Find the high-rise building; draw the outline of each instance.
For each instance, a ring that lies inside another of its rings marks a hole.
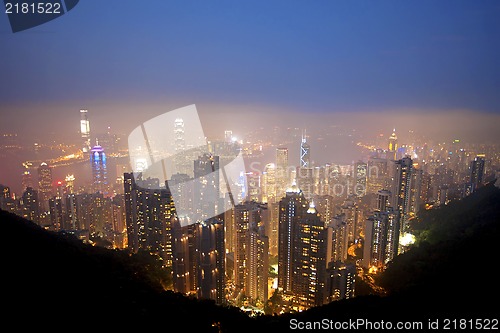
[[[224,304],[226,299],[224,294],[225,282],[225,262],[224,239],[224,229],[223,222],[217,218],[210,218],[204,221],[182,226],[177,219],[173,221],[172,229],[173,273],[173,285],[176,292],[195,295],[199,298],[206,299],[213,299],[218,304]]]
[[[277,201],[276,192],[277,187],[276,180],[276,165],[273,163],[268,163],[265,167],[264,171],[262,175],[262,203],[273,203]]]
[[[159,254],[163,259],[166,265],[171,265],[172,258],[171,233],[172,222],[176,219],[175,207],[173,201],[172,196],[168,187],[160,188],[159,183],[159,179],[135,179],[134,174],[130,173],[124,173],[124,192],[128,247],[135,253],[140,249]]]
[[[279,204],[279,235],[278,258],[278,287],[282,289],[284,293],[292,297],[293,303],[297,308],[302,309],[321,304],[325,301],[325,289],[326,265],[330,260],[332,231],[326,227],[313,203],[309,203],[299,188],[294,183]]]
[[[278,255],[278,287],[282,289],[285,293],[293,293],[292,278],[294,273],[293,268],[293,256],[295,249],[295,238],[298,233],[297,229],[298,221],[307,214],[308,205],[307,201],[302,192],[294,182],[291,187],[287,190],[286,195],[279,203]]]
[[[330,262],[331,233],[331,229],[325,227],[324,223],[321,219],[312,202],[306,212],[307,213],[297,220],[296,233],[292,235],[293,240],[292,263],[292,293],[294,301],[299,308],[308,308],[324,304],[326,298],[325,291],[327,262]]]
[[[345,262],[348,256],[349,240],[348,226],[345,214],[336,214],[333,218],[328,227],[331,231],[331,260],[336,261]]]
[[[367,186],[368,168],[367,163],[361,162],[363,161],[359,161],[355,163],[354,168],[354,186],[353,193],[357,196],[359,197],[365,195],[367,192]]]
[[[22,190],[24,191],[29,187],[34,188],[33,179],[31,172],[29,170],[25,170],[23,173],[22,178]]]
[[[14,213],[18,212],[17,211],[16,202],[12,196],[12,194],[10,190],[10,187],[6,186],[4,186],[0,184],[0,209]]]
[[[43,162],[38,168],[38,190],[40,198],[39,198],[41,210],[45,212],[49,210],[48,201],[53,195],[53,186],[52,171],[50,167],[47,163]]]
[[[310,146],[307,142],[307,137],[305,133],[302,136],[300,147],[300,154],[299,167],[304,168],[310,168],[311,166]]]
[[[477,155],[471,163],[470,166],[470,191],[471,193],[478,189],[483,183],[485,164],[485,156],[483,155]]]
[[[388,150],[387,157],[389,160],[396,160],[396,156],[398,148],[398,141],[397,136],[394,128],[393,132],[389,138],[388,146]]]
[[[94,193],[98,192],[103,194],[106,197],[109,193],[109,188],[107,172],[107,160],[106,155],[103,148],[97,142],[95,146],[91,149],[90,155],[90,159],[92,171],[92,190]]]
[[[398,223],[398,233],[397,237],[400,237],[407,232],[409,228],[410,210],[410,199],[412,184],[413,163],[411,158],[407,156],[399,160],[395,161],[395,171],[393,179],[392,192],[392,200],[391,205],[395,211]]]
[[[288,167],[288,148],[282,147],[278,147],[276,150],[276,188],[277,202],[286,195],[286,190],[289,186],[290,178]]]
[[[194,177],[196,180],[194,183],[194,199],[193,203],[194,207],[194,218],[198,221],[203,221],[217,215],[218,206],[223,203],[220,199],[220,185],[219,172],[214,172],[219,170],[219,156],[206,153],[200,156],[194,162]]]
[[[220,219],[214,218],[209,219],[195,224],[194,237],[196,248],[197,258],[197,297],[201,299],[210,299],[214,300],[216,304],[225,304],[226,300],[225,295],[225,260],[224,237],[224,228],[223,223]]]
[[[366,221],[364,232],[365,238],[363,253],[363,267],[370,268],[384,269],[387,264],[398,254],[398,245],[399,236],[397,216],[394,212],[390,202],[391,192],[386,190],[380,190],[377,195],[377,206],[372,215]]]
[[[262,218],[263,210],[268,209],[264,205],[254,202],[248,202],[234,206],[234,213],[235,237],[234,262],[234,282],[237,288],[243,291],[244,295],[248,297],[252,303],[260,302],[265,303],[268,297],[268,274],[269,268],[268,264],[269,246],[268,237],[266,237]]]
[[[22,216],[27,219],[36,223],[40,222],[39,221],[39,205],[38,192],[31,187],[27,187],[22,195],[22,208],[23,212]]]
[[[65,178],[65,182],[66,186],[65,193],[70,194],[75,193],[75,190],[74,185],[75,179],[74,175],[70,174],[72,175],[67,175]]]
[[[296,181],[297,185],[303,193],[307,200],[311,200],[313,196],[315,191],[314,186],[315,181],[314,180],[314,169],[311,167],[297,167],[296,176]]]
[[[328,302],[352,298],[355,296],[355,288],[356,266],[353,264],[348,264],[340,262],[332,262],[329,266],[327,270],[327,285],[326,290],[327,297],[326,301]]]
[[[367,193],[372,193],[374,194],[383,189],[388,188],[389,184],[388,169],[388,160],[384,158],[375,157],[371,157],[368,161],[367,166],[368,171],[367,178]]]
[[[261,177],[259,173],[255,172],[248,172],[246,173],[247,181],[247,200],[251,201],[260,202],[261,202]]]
[[[59,230],[63,229],[63,227],[65,220],[63,205],[62,198],[57,196],[56,196],[49,199],[49,206],[51,226],[51,230],[59,231]]]
[[[88,110],[84,109],[80,109],[80,132],[82,140],[82,151],[85,153],[89,152],[91,148],[90,141],[90,124],[88,118]]]

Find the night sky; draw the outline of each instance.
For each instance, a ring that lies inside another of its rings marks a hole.
[[[500,1],[381,1],[205,1],[168,1],[82,0],[74,9],[57,19],[26,31],[12,33],[6,15],[0,15],[1,74],[0,105],[1,116],[0,131],[55,130],[77,131],[79,108],[88,108],[96,127],[118,124],[125,132],[148,118],[177,107],[196,103],[199,110],[217,110],[241,118],[248,109],[279,114],[286,112],[319,115],[361,115],[385,112],[430,115],[457,112],[484,117],[491,128],[491,119],[500,119]],[[388,122],[387,131],[394,125]]]

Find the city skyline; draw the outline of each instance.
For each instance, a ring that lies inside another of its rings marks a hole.
[[[460,202],[471,202],[484,187],[500,188],[500,3],[460,1],[72,1],[71,12],[34,28],[12,33],[7,16],[0,14],[0,43],[4,46],[4,59],[0,64],[0,209],[33,222],[42,229],[74,238],[76,241],[133,256],[142,256],[151,263],[140,269],[159,281],[160,289],[236,307],[251,315],[297,312],[362,295],[386,296],[390,289],[382,278],[406,253],[427,244],[434,224],[447,219],[438,214]],[[481,220],[481,206],[472,208],[469,218]],[[433,212],[439,221],[428,221]]]

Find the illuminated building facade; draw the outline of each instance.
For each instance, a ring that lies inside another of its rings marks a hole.
[[[479,187],[483,184],[484,173],[485,165],[485,156],[483,155],[479,155],[474,158],[474,159],[470,164],[470,192],[473,193]]]
[[[234,206],[234,213],[235,237],[234,262],[234,272],[233,274],[235,286],[242,291],[249,298],[254,305],[257,301],[266,302],[268,297],[268,262],[269,244],[268,237],[266,237],[262,218],[263,211],[267,209],[264,205],[254,202],[247,202]]]
[[[299,220],[306,214],[308,207],[307,201],[302,192],[295,183],[286,191],[286,197],[282,198],[279,204],[279,218],[278,241],[278,287],[282,289],[285,293],[293,293],[292,277],[294,273],[293,269],[296,234],[298,234],[297,228]]]
[[[300,309],[304,309],[313,306],[323,304],[325,299],[325,283],[327,262],[331,259],[331,229],[327,228],[322,220],[313,203],[309,204],[302,192],[294,183],[279,204],[279,236],[278,259],[278,287],[286,294],[292,297],[294,306]]]
[[[273,163],[267,163],[265,167],[264,171],[262,175],[262,203],[272,203],[276,202],[277,197],[276,196],[276,165]]]
[[[172,265],[172,246],[171,229],[173,220],[176,218],[174,203],[169,189],[164,187],[160,188],[158,179],[149,179],[143,180],[134,178],[134,174],[130,173],[124,173],[124,191],[128,246],[134,253],[141,249],[160,255],[163,259],[166,265]]]
[[[286,195],[286,190],[290,183],[290,177],[288,167],[288,148],[282,147],[277,147],[276,150],[276,173],[275,177],[276,181],[276,188],[277,202]]]
[[[292,293],[295,303],[301,308],[308,308],[324,304],[326,297],[325,293],[326,273],[327,264],[331,258],[330,254],[331,242],[331,229],[326,228],[324,222],[320,219],[320,215],[315,208],[313,203],[311,203],[305,214],[297,220],[296,234],[292,235],[294,244],[292,254]]]
[[[49,199],[53,196],[53,186],[52,171],[50,167],[47,163],[43,162],[38,168],[38,189],[40,200],[40,204],[42,211],[48,211],[48,203]]]
[[[355,295],[355,288],[356,266],[353,264],[348,264],[340,262],[331,262],[327,270],[327,283],[326,290],[327,297],[326,301],[328,302],[340,300],[353,298]]]
[[[205,221],[183,226],[179,222],[177,219],[173,221],[172,228],[172,244],[173,260],[172,262],[174,291],[186,294],[191,294],[203,299],[212,299],[218,304],[225,304],[226,301],[224,292],[225,286],[225,262],[224,239],[224,224],[220,219],[214,218],[210,218]]]
[[[84,109],[80,109],[80,132],[82,140],[82,151],[85,153],[89,152],[91,148],[90,141],[90,124],[88,118],[88,110]]]
[[[398,141],[397,136],[394,128],[393,132],[389,138],[388,146],[388,150],[387,157],[389,160],[396,160],[396,155],[399,147],[398,146]]]
[[[27,219],[36,223],[40,222],[39,221],[39,205],[38,192],[31,187],[27,187],[22,195],[22,216]]]
[[[103,148],[97,143],[91,150],[90,154],[90,158],[92,171],[92,191],[95,193],[99,192],[106,196],[109,194],[109,187],[107,173],[107,160],[106,155]]]

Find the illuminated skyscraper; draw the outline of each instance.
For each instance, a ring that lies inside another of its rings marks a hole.
[[[65,178],[66,187],[65,191],[67,194],[71,194],[75,192],[74,189],[74,183],[75,179],[74,175],[67,175]]]
[[[400,234],[394,236],[400,239],[409,231],[409,220],[417,213],[420,200],[419,198],[420,194],[419,190],[421,178],[419,172],[414,168],[412,159],[407,156],[399,160],[395,161],[395,167],[392,187],[391,206],[394,210],[395,215],[398,222],[396,226]],[[400,244],[399,252],[404,251]]]
[[[307,168],[311,167],[310,152],[310,147],[308,143],[307,142],[307,137],[305,133],[302,136],[300,148],[300,160],[299,167],[303,168]]]
[[[225,260],[224,237],[224,226],[222,221],[216,218],[210,218],[206,220],[195,224],[194,235],[194,242],[196,250],[196,264],[197,272],[196,276],[197,280],[197,297],[201,299],[210,299],[214,300],[216,304],[225,304]]]
[[[396,155],[398,147],[397,137],[394,128],[393,132],[389,138],[388,147],[388,151],[387,158],[391,160],[396,160]]]
[[[194,160],[194,177],[196,180],[194,184],[194,201],[193,201],[195,217],[199,222],[211,217],[216,216],[217,206],[221,204],[219,187],[220,185],[219,172],[214,172],[219,170],[219,156],[215,156],[210,154],[205,154],[198,157],[198,159]]]
[[[294,245],[295,238],[294,237],[297,233],[296,229],[298,225],[297,221],[306,214],[308,206],[305,198],[301,190],[294,184],[292,184],[291,188],[288,189],[284,198],[280,201],[279,206],[278,257],[278,287],[282,289],[285,293],[292,293],[293,291],[292,281],[293,269],[293,255],[295,244]]]
[[[235,235],[234,270],[234,283],[250,299],[252,303],[258,300],[266,303],[268,295],[268,260],[269,244],[268,239],[265,235],[262,217],[264,206],[255,202],[245,202],[247,203],[236,205],[234,209]]]
[[[272,203],[276,202],[276,165],[273,163],[268,163],[265,167],[262,177],[262,202],[267,203]]]
[[[22,195],[22,208],[23,212],[22,215],[23,217],[36,223],[38,223],[39,219],[39,205],[38,192],[31,187],[27,187]]]
[[[97,143],[91,150],[90,157],[92,172],[92,189],[94,193],[99,192],[106,196],[108,195],[109,189],[107,174],[107,166],[106,155],[103,148]]]
[[[337,300],[353,298],[355,295],[355,288],[356,266],[353,264],[347,264],[340,262],[332,262],[328,268],[327,273],[327,302],[335,301]]]
[[[41,209],[45,212],[49,210],[48,201],[53,195],[53,187],[52,171],[50,167],[49,167],[47,163],[43,162],[38,168],[38,189]]]
[[[23,173],[22,178],[22,188],[24,192],[28,187],[34,188],[33,187],[33,178],[31,173],[29,170],[25,170]]]
[[[224,239],[224,229],[223,222],[216,218],[210,218],[205,221],[183,226],[176,220],[173,221],[172,229],[173,273],[173,281],[174,291],[185,294],[189,293],[203,299],[213,299],[218,304],[225,304],[225,298],[224,290],[225,286],[225,262]]]
[[[283,147],[277,147],[276,150],[276,186],[277,202],[286,195],[286,190],[289,185],[290,177],[288,167],[288,149]]]
[[[89,152],[91,148],[90,141],[90,124],[88,118],[88,110],[84,109],[80,109],[80,132],[82,140],[82,150],[84,153]]]
[[[324,223],[321,219],[312,202],[311,202],[305,214],[296,220],[296,233],[292,235],[294,245],[292,253],[292,292],[295,302],[299,307],[308,308],[324,304],[326,297],[325,293],[326,273],[327,263],[330,262],[331,230],[325,227]]]
[[[296,176],[296,181],[297,185],[303,193],[307,200],[311,200],[314,194],[315,190],[314,186],[315,182],[314,177],[314,169],[311,167],[297,167]]]
[[[363,266],[366,268],[372,268],[383,269],[398,253],[399,230],[397,217],[391,206],[391,192],[386,190],[380,190],[377,195],[377,206],[372,215],[366,220],[364,232],[365,238],[363,253]]]
[[[332,261],[336,261],[345,262],[348,255],[349,239],[348,226],[345,214],[336,214],[332,219],[328,227],[331,231],[331,238],[332,242],[331,247],[331,257]]]
[[[157,254],[164,259],[165,265],[171,265],[172,258],[171,233],[172,222],[176,218],[175,209],[171,193],[168,188],[160,188],[158,179],[136,180],[133,173],[124,173],[124,180],[125,213],[126,217],[128,246],[134,253],[141,249]]]
[[[353,193],[358,196],[362,196],[366,194],[367,186],[367,177],[368,169],[367,164],[361,161],[359,161],[355,163],[354,168],[354,189]]]
[[[484,171],[485,165],[485,156],[483,155],[477,155],[471,163],[470,166],[470,191],[471,193],[475,191],[479,187],[483,184]]]
[[[185,133],[184,126],[184,122],[182,118],[176,118],[174,124],[175,144],[175,149],[176,153],[184,151],[186,149],[185,144],[185,136],[184,138]]]

